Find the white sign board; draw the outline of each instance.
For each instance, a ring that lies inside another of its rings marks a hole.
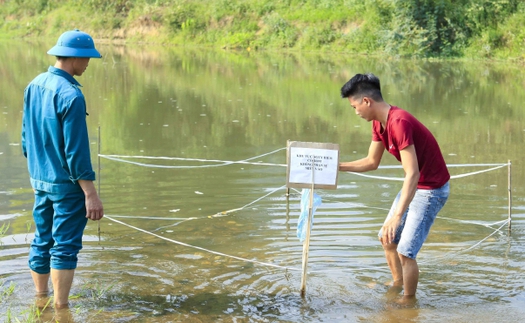
[[[337,144],[302,142],[290,142],[288,146],[287,155],[287,186],[298,188],[312,188],[312,182],[315,188],[333,189],[337,188],[337,182],[339,166],[339,148]]]

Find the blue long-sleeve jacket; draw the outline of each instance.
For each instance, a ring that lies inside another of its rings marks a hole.
[[[27,161],[31,184],[34,189],[52,193],[63,193],[81,190],[78,180],[95,180],[95,173],[92,168],[86,120],[86,106],[84,97],[80,89],[81,85],[68,73],[60,69],[50,66],[47,72],[39,75],[26,87],[24,94],[24,108],[22,130],[22,149]]]

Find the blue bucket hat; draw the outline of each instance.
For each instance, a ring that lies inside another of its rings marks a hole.
[[[90,35],[77,29],[65,32],[59,37],[56,45],[50,49],[47,53],[51,55],[63,57],[94,58],[101,58],[102,56],[95,48],[94,42]]]

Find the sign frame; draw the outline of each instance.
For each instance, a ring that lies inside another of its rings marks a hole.
[[[287,165],[286,184],[287,188],[304,188],[333,189],[337,189],[338,176],[339,170],[339,160],[340,156],[338,144],[328,143],[308,142],[292,141],[288,141],[287,146]],[[292,169],[293,165],[291,164],[292,158],[293,148],[303,148],[315,152],[316,150],[321,152],[329,150],[330,151],[335,150],[337,156],[335,161],[331,161],[330,166],[338,168],[330,170],[335,173],[335,181],[331,184],[320,184],[314,175],[320,174],[313,169],[312,172],[313,184],[311,178],[309,181],[301,182],[290,182],[291,176],[300,171]]]

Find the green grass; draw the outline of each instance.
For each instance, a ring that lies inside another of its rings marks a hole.
[[[52,308],[53,296],[41,299],[38,305],[36,300],[24,309],[20,309],[18,302],[15,298],[15,294],[17,290],[16,284],[12,282],[7,286],[4,280],[0,280],[0,306],[6,310],[0,323],[23,323],[46,322],[60,322],[60,316],[68,316],[83,315],[83,319],[94,322],[98,321],[97,317],[105,309],[91,310],[85,314],[85,307],[91,307],[91,303],[97,304],[104,301],[110,291],[115,287],[115,283],[104,283],[96,280],[88,282],[79,286],[77,293],[70,295],[69,300],[75,300],[76,305],[68,309],[56,311]]]
[[[69,29],[78,28],[99,39],[123,39],[129,42],[141,42],[208,46],[219,48],[307,50],[325,50],[357,54],[426,57],[525,58],[525,33],[522,27],[525,22],[525,2],[518,0],[500,0],[493,2],[486,0],[291,0],[164,0],[88,0],[80,2],[75,0],[3,0],[0,9],[0,38],[34,37],[56,38],[62,32]]]

